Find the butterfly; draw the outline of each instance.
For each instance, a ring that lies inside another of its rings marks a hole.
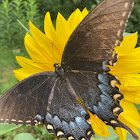
[[[73,32],[66,45],[62,57],[61,66],[56,62],[54,63],[55,71],[54,73],[49,71],[36,74],[25,79],[13,87],[0,98],[0,123],[4,122],[27,125],[34,125],[42,122],[50,133],[56,134],[57,138],[61,138],[65,137],[69,140],[89,140],[94,133],[88,120],[90,119],[88,112],[89,110],[92,114],[96,114],[104,123],[111,126],[115,129],[117,127],[123,128],[129,132],[134,138],[138,139],[138,136],[127,126],[118,120],[118,115],[123,112],[123,110],[119,102],[123,97],[118,88],[113,85],[113,81],[119,82],[116,78],[108,73],[109,68],[105,66],[106,64],[114,65],[117,60],[117,56],[114,51],[114,47],[119,45],[123,38],[123,33],[126,27],[126,22],[133,8],[134,0],[104,0],[94,8],[84,19]]]

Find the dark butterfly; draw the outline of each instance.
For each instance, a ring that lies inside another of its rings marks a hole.
[[[65,137],[69,140],[75,139],[76,140],[81,140],[89,139],[94,133],[91,127],[87,122],[89,116],[86,111],[87,109],[94,114],[95,114],[103,121],[114,128],[119,127],[126,129],[135,138],[139,137],[129,128],[117,119],[117,116],[113,114],[115,113],[119,115],[123,110],[119,103],[119,100],[123,99],[123,96],[116,87],[111,86],[111,80],[118,80],[107,72],[110,70],[104,64],[114,64],[117,58],[113,48],[118,45],[123,38],[123,33],[125,29],[128,18],[132,10],[134,0],[104,0],[94,8],[86,17],[75,30],[69,39],[64,50],[60,67],[57,63],[54,64],[55,72],[45,72],[37,74],[27,78],[16,85],[3,95],[0,99],[0,122],[4,122],[27,125],[28,124],[33,125],[40,121],[45,125],[49,132],[55,133],[58,138]]]

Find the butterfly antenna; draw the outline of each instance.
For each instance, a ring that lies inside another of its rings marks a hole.
[[[17,18],[17,20],[19,23],[26,31],[27,32],[30,34],[31,34],[29,30],[30,29],[27,29]]]

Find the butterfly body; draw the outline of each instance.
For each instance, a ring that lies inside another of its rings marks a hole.
[[[123,33],[126,27],[125,23],[131,13],[134,2],[133,0],[104,0],[94,8],[76,28],[69,39],[65,47],[62,57],[61,66],[56,63],[54,64],[55,72],[51,72],[49,71],[36,74],[25,79],[5,93],[0,99],[0,121],[2,124],[5,120],[9,123],[29,125],[27,124],[34,125],[40,121],[44,124],[49,132],[55,133],[58,138],[66,137],[69,140],[89,140],[94,133],[88,120],[89,118],[89,111],[108,125],[112,126],[114,129],[118,127],[126,129],[134,138],[138,138],[136,134],[128,127],[118,120],[118,117],[123,111],[119,101],[123,99],[123,96],[115,86],[114,82],[120,84],[118,80],[112,75],[108,74],[109,68],[106,67],[107,63],[113,65],[117,60],[117,56],[114,51],[115,46],[119,45],[123,38]]]

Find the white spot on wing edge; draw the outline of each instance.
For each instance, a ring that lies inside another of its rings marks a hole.
[[[61,131],[58,131],[57,133],[57,137],[64,135],[65,134]]]
[[[49,130],[53,130],[53,126],[49,124],[47,126],[48,131]]]
[[[120,37],[121,33],[121,30],[118,30],[117,36]]]
[[[126,23],[123,21],[122,21],[120,22],[120,26],[122,26]]]
[[[18,120],[19,124],[20,122],[23,123],[23,121],[22,120]]]
[[[88,131],[87,134],[88,137],[91,133],[91,131]]]
[[[119,45],[118,44],[121,42],[118,40],[116,40],[115,45],[115,47]]]
[[[11,119],[11,121],[16,122],[16,120],[15,119]]]
[[[124,8],[127,8],[129,6],[129,2],[127,2],[124,4]]]
[[[125,12],[123,12],[122,15],[122,17],[125,17],[127,13]]]
[[[69,136],[68,139],[69,140],[73,140],[75,138],[73,136]]]
[[[122,96],[120,94],[116,94],[112,97],[116,100],[120,97]]]
[[[113,113],[115,113],[121,109],[118,107],[117,107],[113,109]]]
[[[36,120],[33,121],[36,123],[38,123],[38,121]]]
[[[26,123],[31,123],[31,120],[27,120]]]
[[[113,124],[118,124],[118,122],[114,120],[109,121]]]
[[[115,87],[115,84],[118,82],[115,80],[111,80],[110,84],[111,84],[112,87]]]

